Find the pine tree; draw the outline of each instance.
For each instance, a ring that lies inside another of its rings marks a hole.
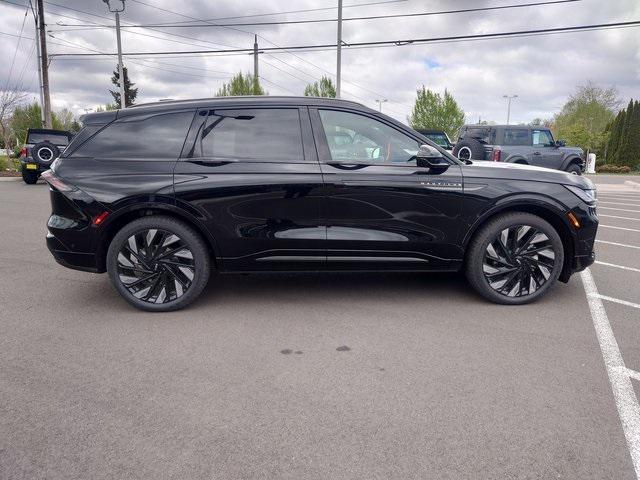
[[[607,149],[607,157],[606,159],[607,163],[616,163],[617,155],[621,138],[621,132],[623,123],[624,125],[625,111],[621,109],[618,113],[613,122],[611,126],[611,130],[608,144]]]
[[[325,76],[323,76],[319,82],[315,82],[312,84],[307,85],[304,91],[305,96],[325,97],[336,98],[336,90],[331,79]]]
[[[239,71],[229,82],[224,84],[214,95],[218,97],[223,96],[261,95],[267,95],[267,92],[260,86],[259,79],[254,79],[253,75],[249,73],[244,74]]]
[[[620,165],[631,165],[632,149],[632,141],[631,134],[633,119],[634,104],[633,100],[630,100],[625,115],[625,120],[621,130],[621,139],[616,154],[616,163]]]
[[[137,96],[138,88],[132,88],[135,84],[130,81],[128,74],[127,68],[123,66],[124,77],[125,107],[133,105]],[[114,99],[114,102],[117,108],[122,108],[120,97],[120,76],[118,69],[117,67],[111,78],[111,82],[117,87],[116,91],[110,90],[111,95]]]

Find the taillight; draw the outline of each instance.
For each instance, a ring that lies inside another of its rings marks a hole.
[[[500,162],[501,160],[501,150],[497,149],[494,149],[492,153],[492,160],[495,162]]]
[[[75,187],[66,183],[54,174],[51,170],[46,170],[41,176],[49,185],[53,187],[57,190],[61,192],[70,192],[78,190],[77,187]]]
[[[23,147],[20,152],[20,157],[23,158],[27,157],[28,155],[28,149],[25,147]]]

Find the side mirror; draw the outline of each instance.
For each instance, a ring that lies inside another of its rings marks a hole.
[[[445,170],[448,168],[449,164],[440,151],[429,145],[424,144],[420,146],[419,150],[416,156],[416,161],[418,166],[434,169]]]
[[[566,140],[558,140],[555,142],[555,146],[558,147],[565,147],[566,145]]]

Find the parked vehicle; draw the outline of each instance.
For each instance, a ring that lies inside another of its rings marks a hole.
[[[61,130],[41,129],[28,129],[27,136],[24,146],[21,151],[20,157],[22,177],[26,184],[35,184],[42,173],[50,168],[51,164],[67,146],[73,136],[70,132]]]
[[[424,129],[416,129],[416,131],[435,143],[436,144],[444,149],[449,151],[453,150],[454,146],[450,140],[446,132],[442,130]]]
[[[84,116],[84,127],[44,176],[51,188],[52,214],[48,221],[47,245],[57,261],[67,267],[94,272],[107,272],[116,290],[132,305],[148,311],[178,310],[199,297],[211,273],[338,270],[361,271],[465,271],[471,285],[489,301],[506,304],[522,304],[541,298],[555,283],[592,264],[597,223],[594,186],[589,179],[547,169],[495,162],[462,162],[400,122],[354,102],[333,99],[272,97],[233,97],[156,103]]]
[[[490,126],[474,125],[466,125],[461,130],[453,154],[462,160],[470,159],[531,165],[561,170],[577,175],[581,175],[585,168],[585,158],[584,151],[577,147],[567,147],[563,140],[555,141],[551,132],[548,128],[542,127],[503,125]]]

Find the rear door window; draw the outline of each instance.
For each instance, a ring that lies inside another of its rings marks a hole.
[[[503,144],[506,146],[530,146],[531,142],[529,130],[525,129],[505,129],[504,134],[504,139]]]
[[[303,161],[304,159],[300,114],[297,108],[274,108],[270,109],[216,109],[200,112],[200,115],[207,116],[206,121],[201,124],[188,157],[197,157],[257,161]]]
[[[193,111],[177,112],[129,117],[125,117],[112,123],[103,129],[90,140],[81,145],[77,150],[71,153],[71,157],[134,158],[159,158],[176,159],[179,155],[183,146],[186,134],[194,115]]]

